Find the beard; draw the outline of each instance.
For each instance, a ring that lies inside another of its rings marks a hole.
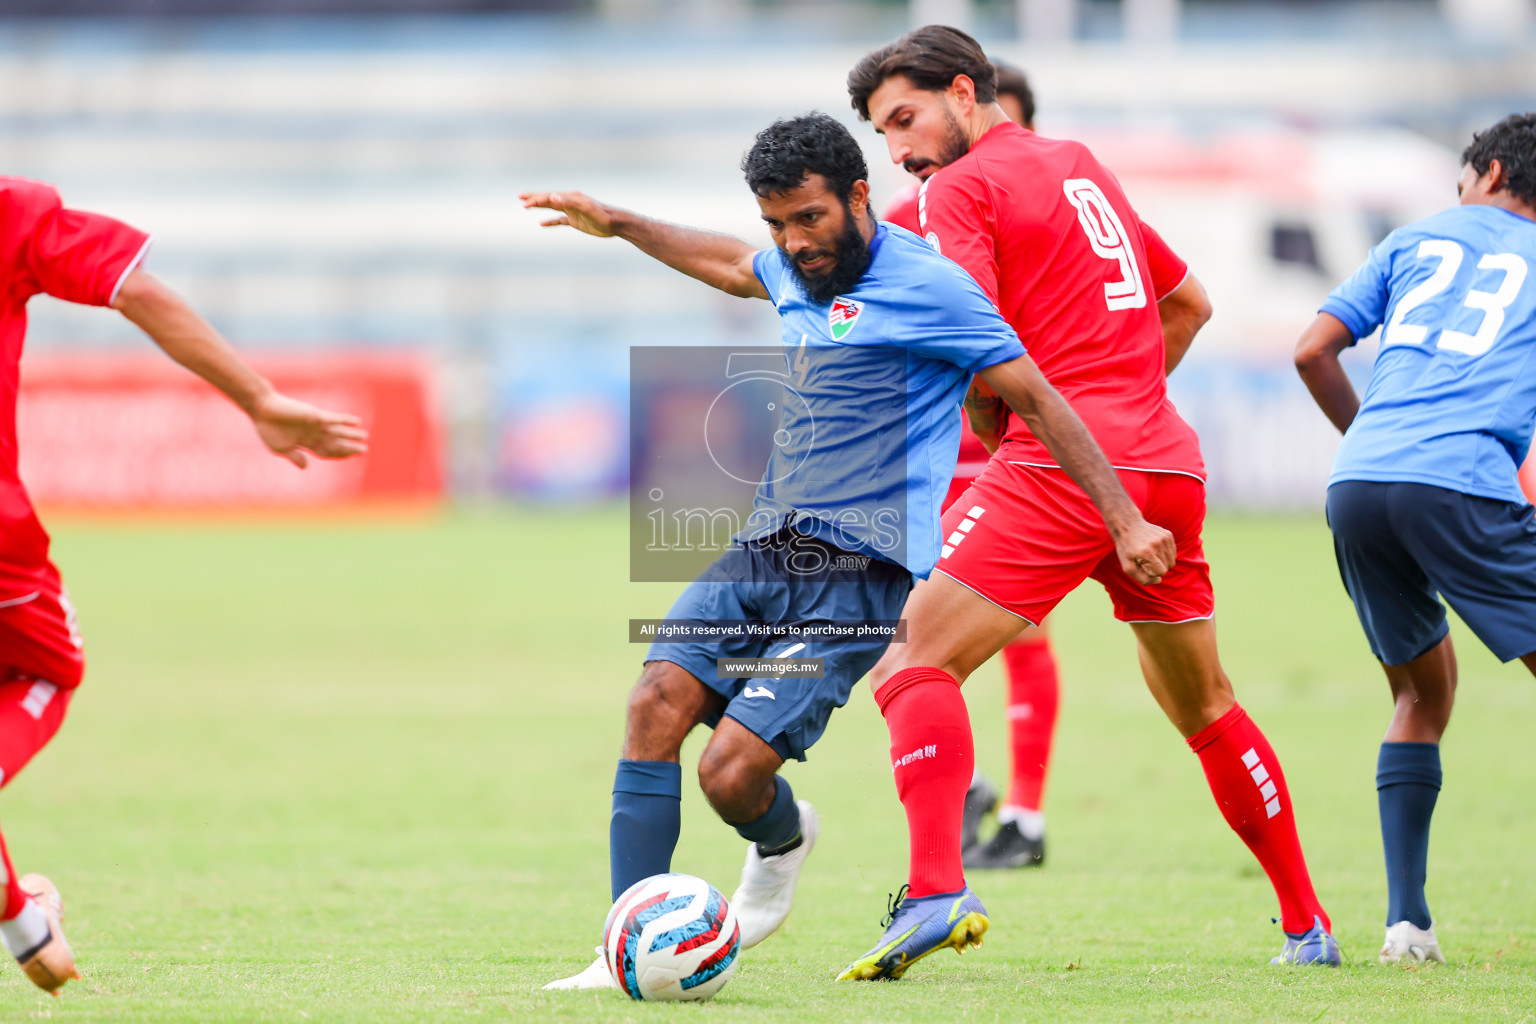
[[[781,248],[781,253],[790,267],[801,290],[814,304],[828,304],[837,296],[853,290],[869,265],[871,259],[868,244],[861,233],[854,217],[845,203],[845,228],[831,253],[835,261],[831,269],[825,273],[812,275],[801,270],[800,261]],[[801,259],[808,261],[830,254],[825,249],[803,251]]]
[[[952,111],[945,109],[945,135],[941,142],[939,155],[936,160],[917,158],[910,158],[903,162],[904,169],[913,174],[921,176],[919,172],[929,167],[942,168],[956,161],[968,153],[970,146],[969,138]]]

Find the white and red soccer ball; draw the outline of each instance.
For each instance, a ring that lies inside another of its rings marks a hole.
[[[705,1000],[720,990],[734,971],[740,949],[740,931],[736,915],[720,891],[702,879],[687,874],[660,874],[636,882],[615,901],[604,926],[604,949],[608,968],[618,987],[633,999],[651,1001]]]

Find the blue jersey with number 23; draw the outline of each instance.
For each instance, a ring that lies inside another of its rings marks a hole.
[[[1517,478],[1536,428],[1536,274],[1536,222],[1494,206],[1463,204],[1393,232],[1372,250],[1366,263],[1331,294],[1320,310],[1336,317],[1359,339],[1383,324],[1381,347],[1358,414],[1343,439],[1328,483],[1350,480],[1421,482],[1483,497],[1525,503]]]

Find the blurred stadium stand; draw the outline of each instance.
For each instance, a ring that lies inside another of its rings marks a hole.
[[[850,119],[841,82],[853,60],[941,3],[773,2],[769,0],[450,0],[0,0],[0,171],[54,181],[73,204],[116,214],[156,234],[150,267],[183,291],[242,347],[293,353],[360,347],[428,354],[438,368],[451,492],[468,498],[504,492],[561,499],[604,494],[623,486],[626,349],[633,344],[762,344],[778,337],[771,307],[730,299],[654,265],[622,244],[541,231],[515,198],[521,188],[577,188],[647,212],[767,242],[735,166],[755,131],[773,118],[819,107]],[[1023,0],[948,4],[999,55],[1028,69],[1041,100],[1041,131],[1087,139],[1121,175],[1134,200],[1209,284],[1218,314],[1173,382],[1176,400],[1203,432],[1217,501],[1247,507],[1317,506],[1334,438],[1289,371],[1287,348],[1321,298],[1389,228],[1454,200],[1455,153],[1473,130],[1515,109],[1536,109],[1535,48],[1526,0],[1282,2]],[[32,349],[52,354],[143,344],[117,317],[36,301]],[[854,128],[869,156],[877,200],[904,183],[868,127]],[[1042,34],[1065,23],[1066,42]]]
[[[131,17],[144,18],[315,16],[320,15],[390,15],[413,14],[534,13],[578,14],[591,12],[598,6],[596,0],[0,0],[0,17],[71,18]]]

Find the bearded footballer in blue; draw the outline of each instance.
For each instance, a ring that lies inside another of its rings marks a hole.
[[[1378,756],[1377,787],[1389,891],[1384,963],[1443,959],[1424,894],[1430,823],[1441,783],[1439,744],[1452,711],[1457,667],[1441,596],[1503,662],[1518,658],[1536,674],[1536,518],[1517,481],[1536,428],[1536,177],[1536,114],[1511,116],[1476,137],[1464,153],[1458,206],[1390,233],[1355,274],[1331,294],[1296,348],[1296,365],[1318,404],[1344,435],[1329,481],[1327,512],[1342,577],[1370,644],[1387,676],[1396,706]],[[1382,326],[1380,349],[1364,399],[1359,400],[1339,361],[1340,352]]]
[[[788,622],[896,621],[915,579],[928,576],[940,552],[939,508],[954,470],[960,437],[959,406],[977,373],[1024,419],[1101,509],[1127,572],[1144,584],[1156,583],[1176,559],[1171,534],[1144,521],[1081,421],[1040,374],[1011,329],[969,275],[910,232],[877,223],[870,210],[866,161],[849,131],[831,116],[813,114],[773,124],[758,135],[742,166],[776,247],[760,251],[733,237],[669,225],[604,205],[578,193],[526,193],[523,205],[560,211],[546,226],[570,226],[597,237],[619,236],[669,266],[732,295],[772,300],[782,318],[785,341],[796,389],[816,412],[816,443],[776,448],[756,493],[748,530],[677,600],[668,620]],[[874,643],[654,643],[629,700],[626,734],[614,784],[610,836],[611,887],[614,899],[641,878],[669,871],[680,826],[681,742],[700,723],[715,729],[698,763],[700,787],[715,810],[749,842],[741,885],[731,900],[740,921],[742,949],[752,947],[777,929],[789,912],[798,874],[816,839],[817,818],[809,802],[797,802],[777,769],[791,756],[800,760],[887,645]],[[825,677],[718,678],[717,658],[825,658]],[[580,974],[546,987],[589,988],[613,986],[601,950],[597,961]],[[869,509],[904,507],[903,544],[889,545]],[[785,400],[781,434],[799,436],[794,404]],[[850,562],[868,567],[851,577],[826,568]],[[793,473],[775,467],[781,458],[797,464]]]

